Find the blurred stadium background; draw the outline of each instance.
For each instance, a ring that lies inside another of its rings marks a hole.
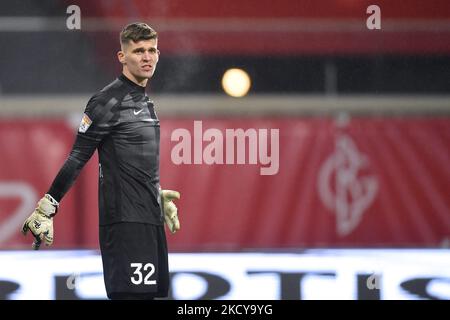
[[[177,0],[45,1],[0,1],[0,185],[0,299],[105,299],[98,248],[97,157],[93,157],[64,199],[55,222],[55,244],[38,252],[30,252],[31,238],[22,236],[18,229],[52,181],[70,151],[83,110],[90,96],[115,78],[122,70],[114,55],[119,47],[118,34],[125,23],[146,21],[159,32],[160,63],[148,91],[156,104],[161,123],[161,186],[181,191],[182,196],[178,204],[182,228],[176,235],[168,235],[172,276],[172,299],[450,299],[450,14],[450,2],[444,0],[372,1],[358,0],[261,0],[229,1],[207,0],[185,1]],[[171,158],[173,130],[184,128],[194,135],[194,121],[202,121],[203,129],[279,129],[279,169],[276,175],[260,175],[261,164],[174,164]],[[237,67],[248,73],[252,83],[248,94],[238,99],[225,94],[221,82],[224,72]],[[78,5],[81,10],[81,30],[69,30],[66,25],[68,5]],[[375,4],[381,8],[381,30],[367,29],[367,6]]]

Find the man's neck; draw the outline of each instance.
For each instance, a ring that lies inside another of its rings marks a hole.
[[[148,78],[142,78],[142,79],[134,77],[128,70],[128,69],[123,68],[123,74],[130,80],[140,86],[145,87],[146,87],[148,80]]]

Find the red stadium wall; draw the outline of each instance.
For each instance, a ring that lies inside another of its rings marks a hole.
[[[160,49],[165,54],[244,55],[352,54],[441,54],[450,52],[450,2],[446,0],[416,0],[402,1],[380,0],[375,2],[370,0],[336,0],[322,1],[300,0],[253,0],[245,1],[199,0],[187,2],[179,0],[157,1],[131,0],[100,1],[74,0],[67,3],[80,5],[83,17],[108,19],[104,26],[111,26],[111,37],[106,37],[102,34],[96,37],[95,41],[102,53],[117,49],[117,32],[124,24],[138,20],[146,21],[159,31],[161,42]],[[374,4],[381,8],[381,30],[368,30],[366,26],[367,7]],[[82,30],[89,31],[89,24],[86,20]],[[99,31],[99,26],[95,25],[91,31]],[[113,47],[110,40],[114,38]]]
[[[122,0],[104,1],[72,0],[65,2],[77,4],[82,8],[88,9],[84,15],[88,17],[110,17],[114,18],[131,17],[178,18],[211,18],[222,17],[231,18],[235,17],[246,18],[254,17],[261,18],[332,18],[340,19],[359,18],[368,6],[375,4],[386,9],[384,16],[388,18],[404,18],[423,19],[450,18],[450,6],[447,0],[409,0],[405,2],[388,0],[379,0],[375,2],[370,0],[328,0],[322,1],[300,0],[278,0],[275,4],[274,0],[248,0],[244,1],[234,0],[227,1],[217,0],[197,0],[188,2],[183,0]]]
[[[279,172],[274,175],[260,175],[261,164],[218,165],[196,164],[175,165],[171,159],[171,153],[177,142],[170,138],[176,129],[184,128],[193,133],[194,119],[165,118],[162,123],[161,148],[162,187],[180,190],[182,197],[178,204],[182,228],[178,234],[168,236],[171,250],[179,251],[206,250],[234,250],[254,248],[366,247],[386,246],[405,247],[422,247],[437,246],[450,237],[450,199],[448,195],[450,176],[450,118],[357,118],[338,124],[333,119],[315,118],[298,118],[202,119],[203,131],[213,127],[224,133],[226,129],[279,129]],[[74,140],[74,130],[62,120],[9,121],[0,120],[0,248],[28,248],[32,239],[22,237],[19,232],[21,221],[31,213],[37,200],[47,189],[66,157]],[[96,155],[87,165],[74,186],[64,198],[55,222],[55,248],[98,248],[97,173]],[[203,142],[204,148],[210,143]]]

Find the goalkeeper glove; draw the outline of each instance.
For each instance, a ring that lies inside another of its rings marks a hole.
[[[43,239],[47,247],[53,243],[53,218],[56,214],[59,204],[53,197],[46,193],[43,198],[39,200],[38,205],[35,210],[25,221],[22,227],[22,232],[25,236],[29,229],[35,238],[32,247],[34,250],[38,250]]]
[[[180,229],[180,224],[177,213],[177,208],[173,202],[174,199],[180,199],[180,193],[176,191],[168,190],[161,190],[161,202],[162,208],[164,215],[165,221],[171,233],[174,233]]]

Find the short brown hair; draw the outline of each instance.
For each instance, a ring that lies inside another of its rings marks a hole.
[[[156,31],[147,24],[145,23],[132,23],[124,27],[120,34],[120,43],[123,45],[127,44],[130,41],[137,42],[142,40],[146,40],[157,39],[158,35]]]

